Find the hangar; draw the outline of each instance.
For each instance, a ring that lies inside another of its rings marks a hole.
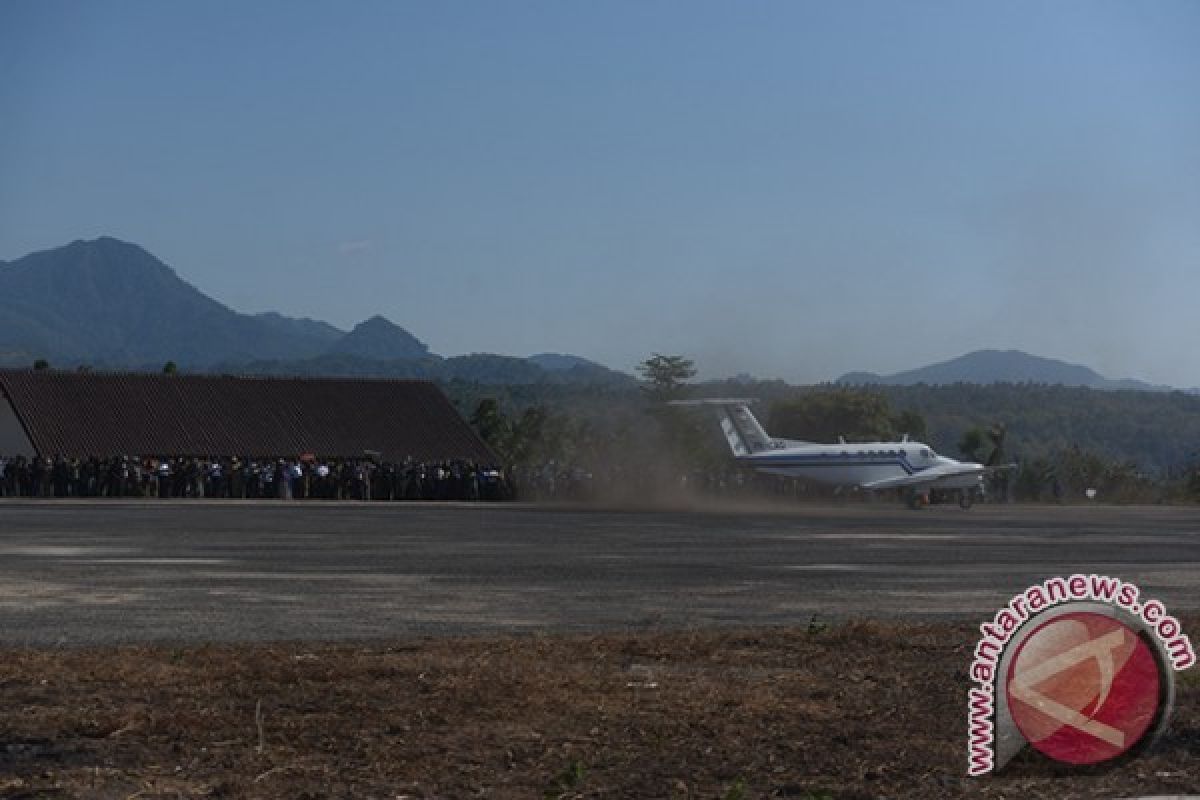
[[[69,372],[46,370],[0,370],[0,455],[53,456],[237,456],[266,458],[295,457],[309,452],[323,458],[358,458],[369,452],[397,463],[407,458],[428,463],[459,459],[484,464],[494,463],[495,457],[434,383],[420,380],[248,377],[146,373]]]

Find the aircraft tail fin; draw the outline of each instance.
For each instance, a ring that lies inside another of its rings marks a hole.
[[[699,406],[711,406],[717,412],[722,430],[734,456],[742,457],[770,449],[775,445],[748,407],[751,400],[734,398],[706,398],[693,400],[674,401],[670,405]]]

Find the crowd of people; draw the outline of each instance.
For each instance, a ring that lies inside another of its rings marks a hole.
[[[815,499],[831,492],[796,479],[759,474],[733,466],[680,473],[664,465],[611,465],[597,469],[552,462],[501,469],[459,460],[428,464],[408,459],[398,463],[375,458],[354,459],[213,457],[30,457],[0,455],[0,497],[63,498],[200,498],[381,501],[644,501],[650,498],[688,495],[712,498],[744,498]]]
[[[513,499],[512,485],[501,469],[462,461],[427,463],[407,459],[399,463],[369,458],[353,459],[210,457],[92,457],[88,458],[0,456],[0,497],[30,497],[259,498],[385,501],[497,501]]]

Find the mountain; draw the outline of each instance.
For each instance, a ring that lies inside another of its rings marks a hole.
[[[333,342],[345,336],[344,332],[326,322],[307,318],[291,318],[273,311],[254,314],[255,318],[265,325],[283,334],[322,341]]]
[[[953,359],[919,368],[884,376],[868,372],[850,372],[837,379],[836,383],[856,385],[898,385],[972,383],[979,384],[1002,383],[1030,383],[1101,389],[1166,390],[1170,387],[1157,386],[1131,379],[1111,380],[1085,366],[1032,355],[1018,350],[979,350]]]
[[[41,357],[62,368],[78,365],[122,369],[156,369],[169,360],[189,370],[235,373],[401,377],[499,384],[578,383],[614,385],[634,382],[634,378],[573,355],[543,354],[528,359],[479,353],[444,359],[406,330],[381,316],[368,318],[348,333],[320,320],[288,317],[275,312],[243,314],[226,307],[181,279],[171,268],[139,246],[107,237],[31,254],[10,263],[0,262],[0,366],[28,366]]]
[[[523,358],[481,353],[475,353],[447,359],[441,364],[433,377],[445,380],[457,380],[487,384],[533,384],[549,380],[552,373]]]
[[[585,358],[568,354],[552,353],[542,353],[529,356],[526,360],[548,371],[557,371],[568,370],[578,366],[591,367],[601,366]]]
[[[615,384],[634,381],[631,376],[611,369],[591,360],[570,354],[544,353],[531,356],[524,360],[552,374],[551,379],[559,381],[604,384]]]
[[[310,359],[292,360],[262,360],[214,365],[213,372],[283,376],[379,377],[438,380],[446,383],[455,382],[486,385],[564,385],[568,384],[613,387],[633,387],[638,383],[633,376],[599,366],[587,367],[582,365],[562,370],[547,370],[524,358],[482,353],[443,358],[433,355],[420,359],[370,359],[355,355],[327,353]]]
[[[0,354],[5,362],[27,364],[35,358],[46,358],[53,363],[90,363],[107,366],[146,366],[173,360],[182,366],[197,367],[219,362],[266,358],[302,358],[322,353],[342,334],[336,328],[310,320],[295,320],[276,314],[250,315],[235,312],[182,280],[169,266],[136,245],[105,237],[91,241],[76,241],[64,247],[38,252],[0,266]]]
[[[427,346],[403,328],[393,323],[380,315],[376,315],[360,323],[349,333],[337,340],[326,352],[331,355],[348,355],[371,360],[413,359],[423,359],[432,356]]]

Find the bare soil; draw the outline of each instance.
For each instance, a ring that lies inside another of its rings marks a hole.
[[[0,651],[0,798],[729,798],[1095,798],[1184,793],[1200,789],[1200,669],[1183,674],[1171,731],[1153,752],[1105,769],[1067,770],[1027,751],[1000,775],[976,780],[965,777],[967,669],[977,634],[970,625],[857,623],[832,628],[629,632],[624,634],[421,639],[365,643],[172,646]]]

